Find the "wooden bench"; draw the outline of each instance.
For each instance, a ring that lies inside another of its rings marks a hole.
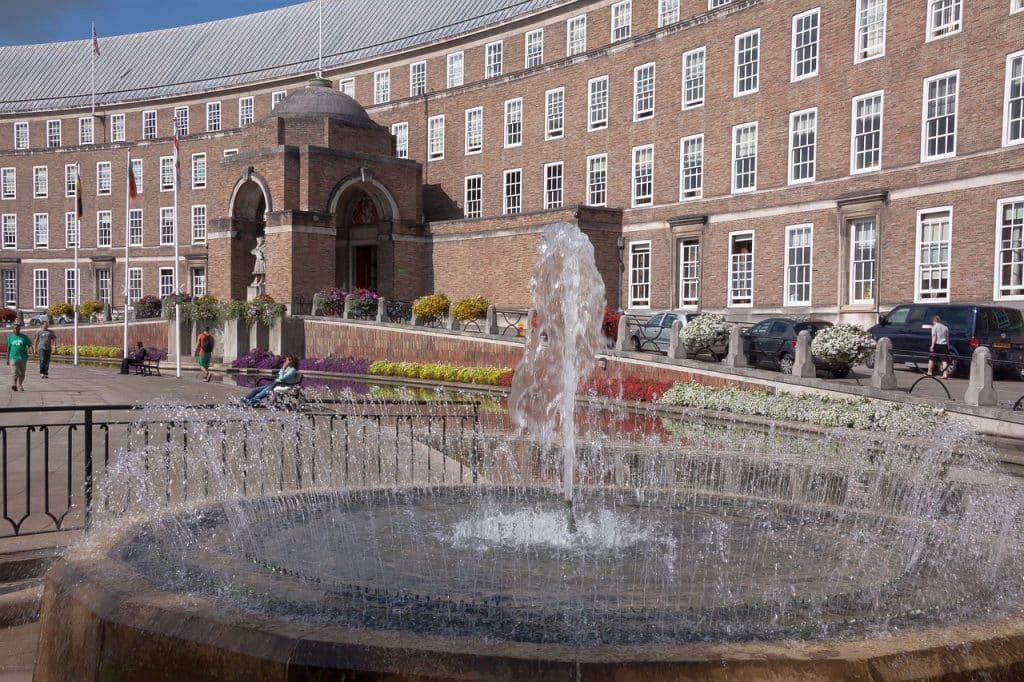
[[[136,375],[153,376],[153,375],[162,376],[160,370],[159,361],[148,357],[141,362],[128,365],[133,368]]]

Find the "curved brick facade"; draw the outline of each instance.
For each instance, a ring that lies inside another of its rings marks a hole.
[[[273,93],[302,89],[306,76],[159,99],[139,99],[88,109],[0,113],[0,168],[13,169],[13,197],[0,199],[9,232],[0,255],[10,305],[36,308],[45,271],[48,301],[64,300],[72,253],[65,243],[65,214],[75,209],[65,190],[65,165],[81,164],[85,192],[81,270],[83,297],[98,295],[99,278],[109,276],[115,305],[124,291],[126,153],[141,160],[141,244],[129,250],[143,293],[157,293],[172,264],[173,246],[161,243],[161,209],[172,206],[171,192],[161,191],[160,158],[170,156],[174,112],[188,110],[188,134],[181,137],[180,254],[185,289],[206,287],[220,297],[242,297],[251,265],[250,238],[265,229],[268,245],[267,292],[302,309],[324,283],[371,284],[393,299],[442,290],[453,298],[481,293],[499,305],[525,305],[530,264],[541,227],[554,220],[577,219],[595,242],[612,305],[633,311],[694,306],[742,319],[783,312],[871,322],[878,311],[907,300],[1024,302],[1024,3],[889,0],[807,3],[790,0],[701,0],[566,2],[449,39],[347,63],[324,73],[332,87],[350,91],[376,123],[393,133],[390,145],[313,118],[302,133],[286,131],[272,112]],[[267,206],[244,202],[249,181],[263,187]],[[206,182],[191,183],[193,159],[205,153]],[[61,145],[47,149],[48,121],[61,121]],[[94,142],[79,145],[79,118],[93,121]],[[98,229],[110,211],[110,246],[97,246]],[[98,194],[97,179],[110,163],[110,194]],[[37,214],[49,219],[45,246],[36,237]],[[34,190],[41,167],[47,168],[46,197]],[[149,111],[156,112],[155,138],[143,129]],[[266,221],[253,227],[246,216],[264,208]],[[125,142],[110,142],[122,116]]]

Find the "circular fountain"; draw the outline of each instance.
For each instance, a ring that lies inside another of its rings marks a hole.
[[[926,441],[857,433],[812,434],[717,421],[698,414],[643,418],[660,429],[626,427],[623,416],[577,412],[572,396],[594,353],[604,295],[586,239],[574,226],[558,225],[544,235],[532,284],[538,311],[510,397],[511,421],[479,415],[471,406],[351,405],[340,413],[270,414],[256,420],[251,410],[152,409],[147,424],[183,426],[165,439],[136,435],[99,484],[96,528],[48,577],[36,679],[332,679],[349,674],[362,679],[675,679],[774,678],[904,679],[939,675],[1012,679],[1024,672],[1024,555],[1021,551],[1020,492],[1014,481],[994,470],[967,433],[954,425]]]

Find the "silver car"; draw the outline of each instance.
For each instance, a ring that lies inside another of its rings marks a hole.
[[[678,319],[684,325],[701,315],[703,313],[668,310],[654,313],[645,323],[638,325],[630,325],[630,342],[633,350],[640,352],[645,351],[666,353],[669,346],[673,323]],[[716,360],[725,356],[727,347],[723,346],[709,349]],[[708,354],[705,349],[704,354]]]

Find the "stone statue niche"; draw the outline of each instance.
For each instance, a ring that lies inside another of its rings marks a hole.
[[[251,284],[247,288],[247,300],[252,301],[257,297],[265,293],[266,264],[265,245],[265,236],[258,236],[256,239],[256,245],[250,252],[255,258],[253,269],[254,278]]]

